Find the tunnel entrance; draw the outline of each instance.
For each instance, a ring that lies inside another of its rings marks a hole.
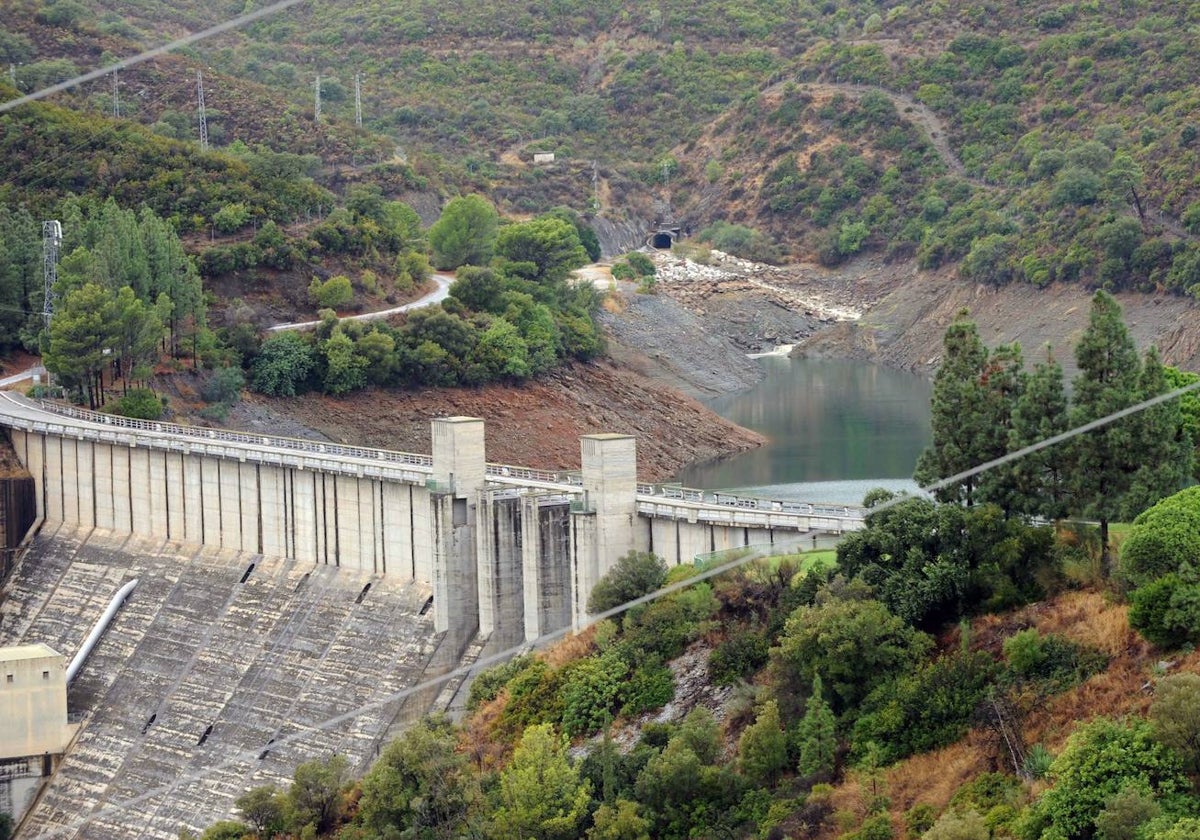
[[[659,231],[652,234],[650,242],[651,247],[658,250],[670,250],[675,240],[675,235],[668,231]]]

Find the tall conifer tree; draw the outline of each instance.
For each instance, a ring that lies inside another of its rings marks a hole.
[[[799,725],[800,754],[798,766],[799,772],[805,776],[830,776],[835,768],[836,746],[835,717],[828,702],[823,697],[823,684],[819,674],[813,678],[812,693],[807,702],[805,714]]]
[[[983,393],[982,412],[979,424],[980,439],[976,452],[977,464],[1001,457],[1008,452],[1015,405],[1025,390],[1027,379],[1020,344],[1014,344],[997,346],[990,354],[981,376],[981,388]],[[999,467],[979,476],[978,500],[999,505],[1007,515],[1020,511],[1021,501],[1017,497],[1011,471]]]
[[[1038,363],[1027,377],[1024,391],[1015,403],[1009,437],[1009,451],[1015,451],[1066,431],[1068,427],[1068,404],[1061,367],[1048,347],[1045,363]],[[1045,448],[1020,458],[1007,468],[1016,504],[1014,509],[1020,513],[1054,520],[1065,517],[1070,510],[1066,484],[1068,461],[1066,448],[1060,445]]]
[[[1134,440],[1139,462],[1123,502],[1122,518],[1130,520],[1163,498],[1182,489],[1189,477],[1192,469],[1193,445],[1183,426],[1180,400],[1173,399],[1145,409],[1134,416],[1135,426]],[[1169,392],[1171,388],[1156,349],[1152,347],[1146,354],[1138,384],[1138,400],[1144,400]]]
[[[987,414],[986,397],[981,380],[988,358],[988,351],[980,339],[976,326],[964,309],[943,337],[944,356],[934,380],[932,403],[932,443],[918,459],[913,479],[922,486],[963,471],[985,460],[979,455],[988,449],[988,436],[984,430],[984,419]],[[971,505],[978,482],[976,478],[968,478],[959,484],[941,489],[934,494],[941,502],[958,501]]]
[[[1135,404],[1139,399],[1140,362],[1133,342],[1123,321],[1119,304],[1109,293],[1100,290],[1093,297],[1088,325],[1074,350],[1080,371],[1074,382],[1073,402],[1070,415],[1071,426],[1080,426]],[[1099,521],[1103,560],[1107,567],[1109,559],[1108,532],[1109,522],[1119,517],[1124,510],[1124,500],[1132,485],[1132,478],[1141,465],[1142,457],[1137,450],[1138,424],[1136,418],[1125,418],[1073,438],[1071,487],[1076,512],[1085,518]]]

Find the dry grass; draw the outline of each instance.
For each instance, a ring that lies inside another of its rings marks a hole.
[[[1128,606],[1111,602],[1104,594],[1092,591],[1066,593],[1035,607],[1034,624],[1042,634],[1057,633],[1078,643],[1099,649],[1111,657],[1130,656],[1140,659],[1148,655],[1150,646],[1128,626]]]
[[[1028,743],[1042,743],[1053,752],[1057,752],[1065,742],[1077,723],[1099,717],[1119,718],[1130,715],[1144,715],[1151,699],[1149,693],[1142,690],[1149,678],[1145,664],[1126,661],[1116,661],[1106,670],[1074,688],[1052,698],[1046,703],[1031,710],[1025,722],[1025,738]]]
[[[603,298],[601,304],[602,308],[609,314],[619,314],[627,308],[627,303],[621,295],[617,294],[606,294]]]
[[[459,751],[467,756],[479,772],[486,772],[497,769],[507,762],[509,747],[505,739],[498,737],[501,714],[507,701],[507,694],[502,692],[500,696],[476,709],[464,722],[459,739]]]
[[[919,803],[927,803],[940,810],[944,809],[957,789],[978,774],[996,769],[989,755],[990,749],[979,738],[970,736],[937,751],[915,756],[892,767],[888,772],[888,782],[893,811],[899,815]]]
[[[539,658],[552,668],[556,669],[595,652],[594,638],[596,631],[596,625],[592,625],[579,633],[566,636],[560,641],[540,654]]]
[[[1111,659],[1108,669],[1070,690],[1041,702],[1032,702],[1023,723],[1023,737],[1027,744],[1041,743],[1053,752],[1059,751],[1078,722],[1100,717],[1140,716],[1146,714],[1151,698],[1149,683],[1154,665],[1159,661],[1158,652],[1129,627],[1126,606],[1112,602],[1103,592],[1075,591],[1002,615],[982,616],[971,623],[970,647],[1001,655],[1003,641],[1014,633],[1032,626],[1043,634],[1058,634],[1080,644],[1103,651]],[[982,730],[974,730],[959,742],[937,751],[912,757],[888,769],[887,776],[893,823],[901,830],[903,812],[922,802],[944,811],[956,790],[979,773],[999,770],[1012,772],[1005,758],[997,755],[994,741]],[[860,782],[852,776],[834,790],[830,799],[845,821],[852,815],[866,817]],[[1200,672],[1200,651],[1173,662],[1172,672]],[[823,828],[820,840],[833,839],[846,828],[831,823]],[[955,645],[958,631],[952,631],[941,640],[943,646]]]

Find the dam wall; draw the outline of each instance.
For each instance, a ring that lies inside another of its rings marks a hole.
[[[0,392],[0,417],[18,460],[32,477],[18,508],[52,526],[103,530],[151,540],[167,540],[430,584],[434,627],[462,649],[477,632],[500,641],[519,641],[587,622],[587,598],[600,578],[628,551],[652,551],[672,566],[691,562],[699,555],[746,546],[795,544],[798,535],[819,532],[841,533],[862,526],[862,512],[638,483],[635,438],[627,434],[582,435],[580,472],[558,473],[486,463],[484,420],[464,416],[432,419],[432,456],[114,417]]]

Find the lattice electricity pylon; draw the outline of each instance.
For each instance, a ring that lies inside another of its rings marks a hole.
[[[361,81],[361,73],[355,73],[355,119],[356,127],[362,128]]]
[[[57,267],[62,237],[62,230],[60,222],[56,220],[43,221],[43,256],[44,278],[44,296],[43,313],[46,330],[49,329],[55,301],[55,287],[57,279]]]
[[[202,151],[207,151],[209,147],[208,132],[206,118],[203,81],[202,78],[202,71],[197,70],[196,76],[197,80],[198,117],[200,146]]]

